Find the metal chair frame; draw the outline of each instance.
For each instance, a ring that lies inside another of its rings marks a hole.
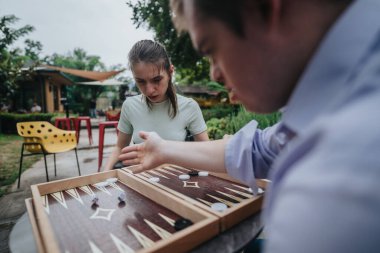
[[[20,188],[21,176],[22,170],[22,166],[23,158],[24,156],[43,155],[44,157],[45,168],[46,174],[46,179],[48,183],[49,181],[48,170],[46,156],[49,155],[53,154],[54,160],[54,170],[55,176],[57,176],[56,169],[56,154],[54,153],[49,153],[44,151],[42,144],[38,143],[39,142],[31,143],[33,142],[29,142],[27,143],[23,143],[22,146],[20,161],[19,171],[18,176],[18,184],[17,188]],[[24,154],[24,147],[28,145],[38,145],[42,148],[40,149],[44,152],[38,153],[30,153]],[[81,176],[81,174],[78,157],[77,152],[77,148],[74,148],[78,169],[79,176]]]

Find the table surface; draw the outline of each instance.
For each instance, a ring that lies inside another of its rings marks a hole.
[[[263,226],[261,219],[261,213],[257,213],[242,221],[238,224],[197,247],[191,251],[192,253],[215,252],[221,252],[228,253],[240,251],[248,242],[257,237],[262,230]],[[11,232],[9,239],[9,248],[12,253],[32,253],[37,252],[37,248],[35,242],[29,217],[27,213],[24,213],[16,223]]]

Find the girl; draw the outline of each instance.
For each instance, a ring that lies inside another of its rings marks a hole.
[[[207,128],[198,104],[192,99],[176,94],[175,88],[172,82],[172,76],[174,68],[165,49],[160,43],[149,40],[143,40],[136,43],[130,51],[128,56],[130,68],[141,95],[128,97],[123,104],[120,119],[118,125],[119,132],[117,144],[106,164],[105,170],[111,170],[117,161],[122,149],[130,144],[131,140],[135,143],[140,143],[143,141],[138,134],[140,130],[149,131],[153,131],[159,134],[163,139],[180,141],[184,141],[188,130],[193,137],[195,141],[208,141]]]

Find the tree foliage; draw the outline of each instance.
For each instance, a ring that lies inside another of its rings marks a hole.
[[[154,32],[154,39],[160,42],[165,46],[172,61],[176,68],[177,80],[181,83],[185,83],[189,84],[194,83],[206,83],[209,79],[209,62],[198,54],[193,48],[190,38],[188,34],[182,34],[178,35],[173,25],[171,18],[171,12],[169,6],[169,0],[140,0],[136,1],[128,1],[127,5],[132,8],[133,13],[133,17],[132,19],[137,28],[144,27]]]
[[[29,39],[25,40],[25,49],[23,50],[19,48],[13,48],[13,44],[19,39],[27,35],[35,29],[32,26],[28,25],[18,28],[11,27],[20,19],[13,15],[7,15],[0,17],[0,95],[1,93],[0,102],[6,103],[6,99],[12,100],[16,97],[19,90],[17,83],[18,80],[30,74],[30,72],[21,70],[27,63],[31,67],[36,64],[38,64],[39,58],[42,48],[42,44],[38,42]]]

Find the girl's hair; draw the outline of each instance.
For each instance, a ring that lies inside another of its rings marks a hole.
[[[170,70],[171,63],[168,55],[165,48],[161,43],[155,42],[151,40],[141,40],[134,44],[128,55],[129,66],[133,73],[133,67],[137,64],[142,62],[145,63],[150,63],[156,66],[158,70],[164,69],[167,73],[169,77],[169,81],[167,90],[166,94],[169,99],[171,105],[168,112],[168,113],[172,119],[177,115],[178,107],[175,87],[173,86]],[[149,108],[152,109],[152,103],[149,99],[145,97],[145,100]]]

